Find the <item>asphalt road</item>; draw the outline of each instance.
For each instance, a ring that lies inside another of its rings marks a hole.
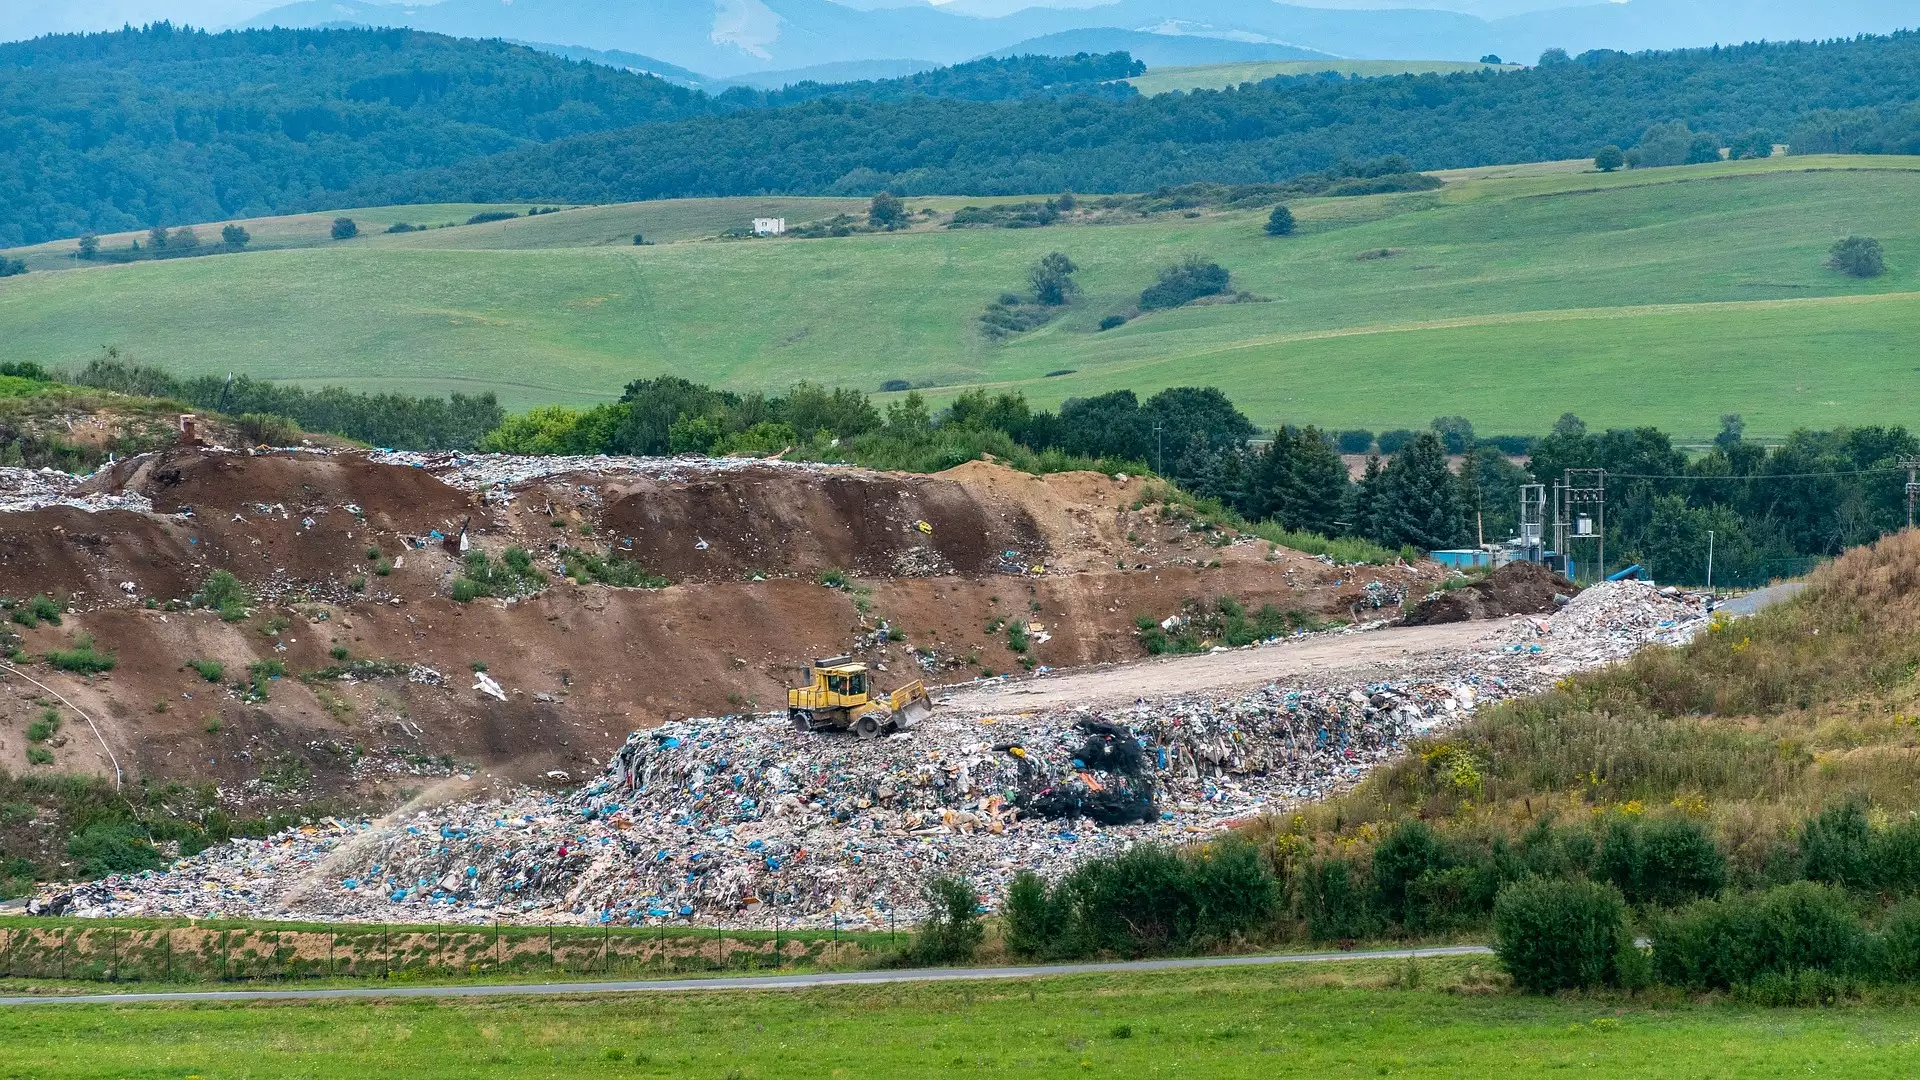
[[[1190,958],[1119,962],[977,968],[943,968],[804,974],[759,977],[548,983],[203,991],[0,997],[0,1006],[135,1004],[413,998],[474,998],[510,996],[604,994],[735,990],[771,990],[910,982],[936,982],[1299,964],[1357,960],[1490,955],[1487,946],[1465,945],[1422,949]]]

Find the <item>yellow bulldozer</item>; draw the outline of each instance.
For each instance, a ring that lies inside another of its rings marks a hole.
[[[918,680],[887,695],[873,691],[867,664],[854,662],[849,655],[816,660],[810,667],[811,685],[788,691],[788,716],[797,731],[852,731],[862,739],[874,739],[896,731],[907,731],[931,714],[934,705],[923,683]]]

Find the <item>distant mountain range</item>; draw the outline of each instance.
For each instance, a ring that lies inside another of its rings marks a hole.
[[[829,0],[447,0],[431,4],[390,4],[361,0],[303,0],[261,13],[247,26],[404,25],[460,36],[542,41],[635,52],[687,70],[721,78],[881,60],[947,64],[1016,47],[1069,48],[1071,31],[1118,30],[1188,41],[1184,64],[1255,58],[1213,42],[1298,49],[1292,56],[1475,60],[1488,53],[1529,62],[1547,48],[1636,50],[1756,40],[1815,39],[1894,30],[1920,23],[1920,10],[1909,0],[1659,0],[1550,6],[1552,0],[1427,0],[1448,7],[1359,7],[1360,0],[1321,0],[1341,7],[1288,5],[1267,0],[1125,0],[1093,6],[1028,7],[999,15],[1010,0],[957,0],[940,8],[918,3],[862,9]]]
[[[1266,0],[953,0],[937,6],[918,0],[444,0],[425,3],[388,3],[377,0],[304,0],[269,8],[273,0],[13,0],[0,3],[0,40],[164,19],[204,26],[408,26],[460,36],[552,43],[564,49],[637,54],[653,65],[618,64],[661,73],[692,86],[747,80],[762,85],[807,78],[871,77],[1018,50],[1053,53],[1116,38],[1083,36],[1090,31],[1139,35],[1124,47],[1154,64],[1194,64],[1331,55],[1358,58],[1475,60],[1490,53],[1529,63],[1546,48],[1636,50],[1759,40],[1822,39],[1920,26],[1920,5],[1911,0],[1458,0],[1307,0],[1294,5]]]

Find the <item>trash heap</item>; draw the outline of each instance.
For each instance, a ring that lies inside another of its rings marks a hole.
[[[636,477],[663,481],[678,480],[749,470],[782,469],[801,471],[850,470],[854,467],[808,462],[791,462],[776,458],[680,456],[672,457],[644,457],[613,455],[560,455],[544,456],[379,450],[367,455],[373,463],[406,466],[424,469],[451,486],[473,492],[510,489],[553,477],[577,474]]]
[[[29,512],[56,506],[67,506],[91,512],[106,510],[124,510],[144,513],[153,511],[151,501],[140,494],[85,492],[79,490],[84,478],[50,468],[32,469],[16,467],[0,467],[0,512]]]
[[[1186,696],[1109,709],[972,717],[939,714],[907,734],[866,742],[842,734],[796,732],[782,716],[729,717],[676,723],[631,735],[600,779],[565,797],[540,794],[446,805],[380,822],[322,821],[257,841],[234,841],[175,863],[170,872],[104,879],[74,889],[73,911],[88,916],[243,916],[355,921],[646,923],[719,917],[734,925],[885,925],[890,917],[918,918],[921,882],[940,873],[965,873],[994,898],[1021,868],[1059,875],[1082,860],[1147,840],[1174,841],[1211,833],[1257,813],[1319,798],[1350,785],[1416,735],[1466,715],[1479,702],[1528,689],[1533,681],[1477,672],[1364,686],[1266,687],[1242,694]]]
[[[1510,648],[1554,655],[1560,669],[1571,670],[1621,659],[1646,644],[1683,645],[1707,622],[1710,600],[1706,596],[1632,580],[1602,582],[1585,589],[1549,617],[1522,619],[1509,636]]]

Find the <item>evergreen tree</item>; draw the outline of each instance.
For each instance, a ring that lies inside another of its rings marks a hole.
[[[1361,479],[1349,487],[1342,508],[1342,517],[1346,524],[1344,534],[1361,537],[1376,536],[1376,510],[1380,496],[1384,471],[1381,459],[1377,454],[1369,454]]]
[[[1295,229],[1295,219],[1289,208],[1283,204],[1274,208],[1265,227],[1266,234],[1273,236],[1284,236],[1291,235]]]
[[[1345,466],[1325,433],[1316,428],[1295,429],[1283,428],[1253,464],[1249,485],[1252,491],[1249,513],[1253,516],[1275,520],[1288,529],[1313,532],[1328,536],[1337,535],[1350,485]]]
[[[1380,491],[1374,509],[1374,540],[1389,548],[1410,545],[1425,550],[1450,548],[1463,542],[1465,535],[1458,483],[1447,467],[1446,455],[1439,438],[1429,432],[1419,434],[1396,456],[1380,478]]]

